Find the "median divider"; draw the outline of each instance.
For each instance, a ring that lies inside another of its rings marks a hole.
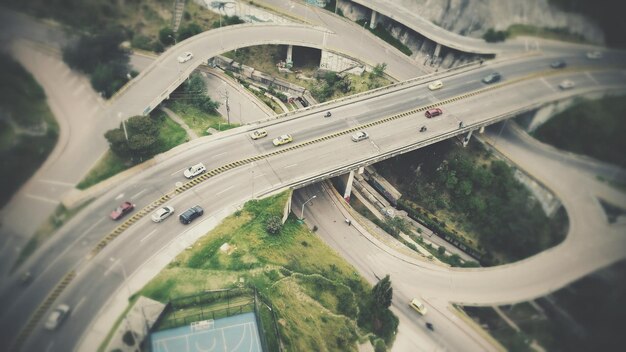
[[[20,349],[24,343],[46,312],[61,293],[76,276],[76,272],[73,270],[66,274],[30,317],[25,327],[20,332],[12,349],[16,351]]]
[[[209,179],[232,169],[249,164],[253,162],[279,155],[291,151],[332,139],[352,133],[362,129],[376,126],[413,115],[435,107],[444,105],[491,91],[498,88],[545,75],[546,74],[540,73],[493,85],[471,92],[463,94],[434,103],[386,117],[366,124],[360,125],[307,141],[266,153],[235,161],[218,167],[200,175],[169,192],[167,194],[138,211],[108,234],[94,247],[88,255],[86,259],[91,259],[128,228],[161,205],[168,201],[173,197],[180,194],[204,182]]]

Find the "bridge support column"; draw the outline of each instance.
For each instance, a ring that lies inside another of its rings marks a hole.
[[[463,147],[466,147],[468,144],[471,138],[473,131],[474,130],[470,130],[466,137],[464,137],[462,143],[463,143]]]
[[[374,29],[376,25],[376,22],[377,12],[372,10],[371,18],[370,21],[369,25],[370,29]]]
[[[435,49],[431,58],[431,66],[438,58],[439,54],[441,50],[441,46],[438,42],[435,48]]]
[[[481,133],[484,133],[485,129],[485,126],[481,126],[483,127],[480,127],[479,132],[479,133],[483,134]]]
[[[348,180],[347,182],[345,191],[343,196],[347,203],[348,202],[349,204],[351,192],[352,190],[352,186],[354,178],[354,171],[351,171],[349,174]]]
[[[286,64],[288,68],[292,67],[293,65],[292,55],[293,45],[289,45],[287,51]]]

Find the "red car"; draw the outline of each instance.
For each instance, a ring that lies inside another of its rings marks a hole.
[[[443,111],[439,108],[433,108],[431,109],[430,109],[425,112],[425,116],[428,118],[436,117],[437,116],[442,115]]]
[[[117,220],[121,218],[134,209],[135,205],[127,201],[125,201],[118,207],[113,211],[111,212],[110,217],[113,220]]]

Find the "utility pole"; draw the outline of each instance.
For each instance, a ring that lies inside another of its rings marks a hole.
[[[127,130],[125,125],[125,121],[122,119],[121,114],[122,116],[121,112],[118,112],[118,118],[121,122],[122,123],[125,136],[127,143],[128,141],[128,135]]]
[[[229,127],[230,125],[230,113],[229,98],[228,91],[225,90],[225,100],[227,115],[227,120]]]

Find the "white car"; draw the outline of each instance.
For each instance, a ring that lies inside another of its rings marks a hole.
[[[69,313],[70,308],[67,304],[61,304],[51,312],[47,320],[44,325],[47,330],[55,330],[59,326]]]
[[[367,132],[363,131],[359,131],[352,135],[352,141],[357,142],[370,138]]]
[[[170,206],[165,206],[153,213],[151,218],[153,222],[157,223],[161,222],[167,218],[174,213],[174,208]]]
[[[287,134],[283,135],[282,135],[274,139],[273,142],[274,146],[277,146],[289,143],[293,141],[293,139],[291,135]]]
[[[440,89],[443,87],[443,83],[441,80],[437,80],[428,85],[428,89],[432,91]]]
[[[591,51],[593,52],[588,52],[586,55],[588,59],[599,59],[603,57],[603,56],[602,52],[598,51]]]
[[[249,134],[250,138],[254,140],[265,137],[268,135],[267,131],[264,129],[260,129],[254,131]]]
[[[569,80],[564,80],[559,84],[559,88],[563,90],[567,90],[575,87],[575,83],[573,81]]]
[[[427,313],[427,309],[425,305],[420,301],[416,298],[413,298],[409,304],[411,308],[412,308],[422,315],[424,315]]]
[[[190,52],[184,52],[182,55],[177,58],[178,62],[180,63],[184,63],[192,59],[193,58],[193,54]]]
[[[184,176],[189,179],[190,179],[206,171],[206,167],[203,163],[199,163],[190,167],[184,171]]]

